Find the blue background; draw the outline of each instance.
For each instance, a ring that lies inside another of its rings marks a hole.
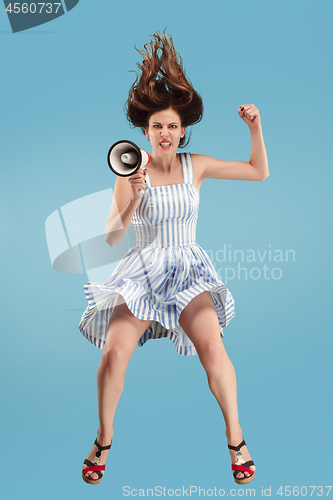
[[[1,194],[2,415],[2,499],[86,499],[99,494],[106,498],[122,498],[122,488],[189,487],[243,489],[233,482],[221,411],[209,389],[199,358],[177,355],[170,340],[151,341],[135,351],[127,371],[125,389],[116,412],[114,440],[103,481],[95,490],[81,480],[81,466],[96,437],[97,419],[96,373],[102,353],[82,336],[77,326],[86,304],[83,288],[87,274],[60,274],[52,268],[45,239],[45,220],[53,211],[78,198],[114,186],[115,178],[106,165],[106,152],[113,142],[127,137],[149,151],[149,144],[140,131],[130,129],[122,109],[139,59],[134,44],[141,48],[153,31],[167,29],[184,60],[186,72],[205,102],[205,115],[201,123],[193,127],[191,143],[185,150],[227,160],[249,160],[251,146],[249,129],[236,112],[241,104],[254,103],[260,111],[271,176],[263,182],[235,181],[207,179],[201,187],[197,242],[212,255],[216,269],[225,266],[214,257],[224,244],[238,250],[295,250],[295,261],[265,264],[282,269],[282,279],[234,279],[226,283],[235,298],[236,316],[225,330],[225,346],[237,372],[240,424],[257,468],[256,479],[250,486],[261,497],[261,488],[271,487],[274,499],[279,486],[328,485],[332,474],[328,464],[331,447],[332,380],[331,291],[331,137],[332,41],[331,32],[332,4],[327,1],[269,1],[141,2],[130,0],[123,2],[82,0],[71,12],[41,27],[12,35],[5,9],[0,7],[1,95]],[[263,268],[259,260],[246,266]]]

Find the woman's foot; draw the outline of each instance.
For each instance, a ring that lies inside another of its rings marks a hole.
[[[108,446],[111,444],[112,440],[112,434],[111,437],[105,438],[98,437],[97,440],[101,447]],[[93,462],[95,458],[98,451],[98,447],[94,444],[90,452],[86,458],[90,461]],[[106,463],[107,457],[110,450],[108,449],[109,450],[105,450],[101,451],[101,455],[97,458],[99,458],[99,464],[101,465],[105,465]],[[89,478],[93,480],[98,480],[99,477],[97,473],[92,471],[90,471],[83,475],[87,478]],[[88,467],[89,466],[84,464],[82,467],[82,472],[84,473],[84,469]]]
[[[243,445],[239,451],[240,452],[236,452],[236,451],[229,448],[229,452],[231,457],[232,463],[233,464],[234,464],[240,459],[237,457],[237,453],[241,452],[241,457],[244,462],[247,462],[252,460],[251,456],[248,450],[246,445]],[[240,471],[236,474],[235,475],[236,479],[242,480],[251,476],[250,472],[244,471],[245,472]],[[230,440],[228,440],[228,445],[230,445],[236,447],[243,441],[243,437],[241,437],[236,439]],[[248,467],[254,471],[256,466],[252,465]]]

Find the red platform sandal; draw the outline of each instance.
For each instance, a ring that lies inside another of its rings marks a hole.
[[[102,480],[105,468],[105,465],[101,464],[99,459],[102,451],[106,450],[111,448],[112,440],[110,445],[102,447],[96,439],[94,443],[97,446],[98,450],[95,455],[93,461],[86,459],[83,465],[87,465],[89,467],[82,467],[82,477],[85,482],[91,484],[98,484]],[[98,476],[97,480],[90,477],[92,476],[84,476],[88,472],[95,472]]]
[[[237,446],[228,445],[228,448],[236,451],[236,455],[238,460],[232,466],[233,473],[234,479],[237,484],[245,484],[250,482],[254,479],[255,475],[255,469],[254,462],[251,460],[246,462],[242,457],[242,452],[238,450],[240,450],[240,448],[246,445],[244,438],[243,441]],[[237,478],[237,474],[242,471],[245,477]],[[245,472],[249,473],[250,475],[249,477],[245,476]],[[253,465],[253,469],[249,468]]]

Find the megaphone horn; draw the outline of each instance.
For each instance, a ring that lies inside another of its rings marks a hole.
[[[116,175],[124,176],[124,177],[132,175],[140,168],[144,168],[149,162],[150,158],[148,153],[140,149],[135,143],[125,140],[114,143],[108,151],[107,160],[109,167]],[[142,194],[145,190],[138,190]]]

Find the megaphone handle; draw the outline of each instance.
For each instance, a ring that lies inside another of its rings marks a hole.
[[[144,194],[145,190],[141,188],[141,190],[140,188],[138,192],[141,194]],[[140,166],[140,169],[144,170],[144,166]]]

